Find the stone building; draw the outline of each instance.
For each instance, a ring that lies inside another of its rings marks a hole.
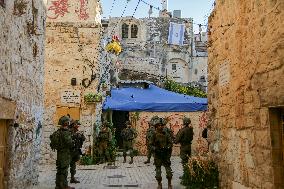
[[[209,75],[208,98],[211,128],[212,149],[218,161],[220,173],[221,188],[243,189],[248,188],[279,189],[284,187],[283,163],[284,147],[284,81],[284,68],[283,64],[284,52],[283,30],[284,4],[282,0],[266,1],[254,1],[237,0],[229,1],[217,0],[216,5],[209,19],[209,60],[208,71]]]
[[[108,36],[118,35],[121,40],[123,51],[119,56],[117,61],[118,77],[121,80],[134,80],[138,79],[143,80],[149,80],[159,85],[155,80],[161,81],[161,79],[167,77],[181,83],[190,83],[190,71],[192,63],[193,30],[192,19],[190,18],[181,18],[159,17],[144,18],[138,19],[130,17],[123,17],[121,18],[110,18],[109,20],[105,20],[103,26],[107,27]],[[184,40],[182,45],[176,45],[168,44],[168,40],[170,23],[183,24],[185,27]]]
[[[208,42],[207,32],[200,32],[199,34],[195,34],[194,37],[194,43],[192,59],[192,66],[190,75],[190,79],[191,85],[201,88],[202,90],[207,92],[207,87],[208,83],[207,74],[208,55],[207,48],[207,40]]]
[[[100,45],[101,23],[100,17],[101,13],[101,6],[99,0],[80,1],[74,0],[68,0],[68,6],[61,1],[62,5],[58,7],[54,0],[47,1],[47,21],[45,46],[46,44],[45,57],[45,98],[44,105],[45,109],[44,116],[44,129],[42,151],[42,163],[51,162],[55,160],[55,155],[51,150],[49,146],[49,135],[57,129],[58,119],[63,115],[69,114],[72,119],[80,120],[82,125],[80,129],[85,134],[86,138],[84,150],[92,144],[93,126],[96,109],[96,104],[86,104],[84,101],[84,96],[89,93],[97,94],[98,83],[100,76],[100,66],[98,65],[100,58]],[[61,11],[57,11],[59,7]]]
[[[0,95],[0,189],[27,188],[37,182],[40,146],[42,133],[43,109],[44,54],[45,14],[45,7],[42,0],[19,1],[20,0],[0,0]]]

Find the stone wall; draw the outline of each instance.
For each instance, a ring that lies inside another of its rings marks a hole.
[[[244,0],[234,0],[230,1],[216,0],[216,6],[209,19],[209,26],[210,32],[208,53],[209,52],[208,78],[209,82],[208,91],[208,96],[210,117],[210,121],[212,129],[211,139],[213,144],[211,149],[215,154],[219,164],[220,174],[221,188],[263,188],[267,189],[278,188],[283,188],[283,173],[281,179],[281,171],[276,173],[273,167],[273,158],[281,159],[281,154],[276,155],[272,154],[272,145],[276,138],[270,137],[270,126],[269,107],[284,107],[284,72],[283,59],[284,55],[283,46],[283,15],[284,4],[282,0],[261,1],[257,0],[250,1]],[[279,177],[278,182],[282,182],[282,185],[274,183],[275,177]],[[279,161],[278,168],[283,170],[283,165]]]
[[[95,122],[96,107],[97,103],[85,103],[84,96],[89,93],[98,93],[98,85],[100,77],[100,64],[99,66],[101,46],[100,45],[100,39],[101,31],[100,20],[94,20],[94,17],[98,17],[101,13],[99,9],[100,5],[97,0],[87,1],[92,4],[88,5],[88,11],[96,14],[86,20],[76,21],[71,19],[77,15],[74,11],[72,16],[68,15],[60,22],[56,19],[48,19],[46,30],[46,51],[45,56],[46,60],[45,69],[45,95],[44,130],[44,134],[42,150],[42,164],[54,162],[56,157],[54,152],[51,151],[49,144],[49,135],[56,130],[59,117],[63,115],[70,114],[72,119],[80,119],[81,125],[80,129],[88,139],[84,142],[83,151],[86,151],[91,144],[92,146],[93,126]],[[70,0],[71,6],[75,5]],[[90,6],[94,3],[95,7]],[[73,79],[73,84],[70,83]]]
[[[1,110],[0,119],[9,119],[7,150],[7,160],[5,167],[7,176],[5,177],[6,187],[10,189],[19,188],[27,188],[37,182],[40,145],[42,133],[43,103],[44,58],[45,10],[44,3],[40,0],[5,0],[3,6],[0,3],[0,81],[1,85],[0,90],[0,104]]]
[[[137,130],[138,136],[135,142],[135,148],[143,155],[147,155],[146,140],[146,134],[148,127],[148,123],[153,116],[157,116],[165,118],[169,121],[166,126],[173,130],[175,135],[177,134],[178,130],[182,128],[182,121],[185,116],[191,118],[192,124],[194,131],[194,137],[192,143],[192,155],[202,154],[208,151],[208,145],[206,140],[202,138],[201,134],[203,130],[207,124],[207,112],[139,112],[137,117],[137,113],[131,111],[130,115],[130,119],[133,126]],[[172,155],[179,155],[180,150],[179,149],[180,145],[174,144],[173,151]]]
[[[178,82],[187,83],[190,81],[190,68],[192,63],[191,60],[193,40],[193,27],[191,18],[168,18],[162,17],[138,19],[129,17],[124,17],[122,18],[112,18],[108,20],[108,37],[114,34],[118,35],[121,40],[123,51],[118,58],[118,69],[120,70],[127,69],[136,72],[147,73],[142,80],[147,80],[147,74],[154,75],[158,77],[168,77]],[[186,27],[184,35],[184,44],[181,46],[168,44],[169,26],[170,22],[185,24]],[[132,23],[138,26],[137,38],[122,38],[122,25],[127,23],[130,27]],[[172,69],[172,64],[176,64],[176,69]]]

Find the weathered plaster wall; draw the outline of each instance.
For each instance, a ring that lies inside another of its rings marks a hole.
[[[169,121],[166,126],[173,130],[175,135],[176,135],[179,129],[182,128],[182,121],[185,116],[191,118],[192,124],[194,131],[194,138],[192,144],[192,155],[202,154],[208,151],[208,145],[206,140],[202,138],[201,134],[204,128],[206,127],[208,118],[206,112],[138,112],[138,119],[132,119],[135,117],[135,113],[130,113],[131,122],[134,128],[137,128],[138,136],[135,142],[135,147],[142,155],[146,155],[147,151],[146,144],[146,134],[148,127],[148,123],[153,116],[157,116],[165,118]],[[172,156],[173,155],[179,155],[179,149],[180,145],[174,145]]]
[[[97,25],[95,24],[101,21],[101,14],[97,13],[101,11],[101,6],[99,1],[97,0],[44,0],[46,4],[47,10],[47,17],[49,21],[54,22],[85,23]]]
[[[283,188],[283,186],[277,185],[273,186],[273,178],[281,176],[280,172],[274,172],[272,165],[272,161],[271,140],[275,139],[270,137],[269,113],[269,107],[274,106],[284,106],[284,71],[283,60],[284,56],[283,45],[283,16],[284,4],[282,0],[261,1],[255,0],[251,1],[241,0],[226,1],[222,0],[217,0],[215,9],[212,13],[209,19],[209,28],[211,34],[209,38],[209,65],[208,69],[209,75],[208,97],[209,103],[210,121],[213,132],[211,136],[213,142],[212,149],[219,161],[221,188],[263,188],[267,189],[278,188]]]
[[[54,152],[51,151],[49,144],[49,135],[57,129],[58,118],[69,111],[72,119],[72,110],[77,111],[78,117],[75,119],[80,119],[81,125],[80,129],[88,139],[84,142],[83,150],[87,150],[88,146],[92,145],[93,125],[95,123],[96,103],[88,104],[84,102],[84,95],[90,92],[97,93],[100,69],[99,63],[100,57],[100,41],[101,31],[100,20],[94,19],[100,15],[100,5],[97,0],[88,1],[88,11],[90,11],[90,17],[85,20],[72,20],[77,14],[70,9],[73,15],[55,19],[48,19],[46,31],[46,45],[45,84],[45,97],[44,128],[44,134],[42,152],[42,164],[54,162],[56,157]],[[71,85],[71,78],[76,78],[76,85]],[[70,96],[66,100],[66,91],[70,91]],[[71,8],[74,4],[70,0]],[[62,109],[66,106],[66,111]],[[97,5],[94,7],[90,5]]]
[[[123,50],[118,59],[119,64],[118,67],[121,70],[125,69],[154,75],[158,78],[167,76],[181,83],[188,83],[190,78],[189,73],[189,69],[191,62],[191,49],[193,40],[192,19],[180,18],[163,18],[159,17],[155,18],[148,18],[138,19],[127,17],[121,18],[113,18],[109,19],[108,30],[109,36],[115,34],[120,37]],[[168,43],[169,23],[172,22],[183,24],[187,22],[184,41],[184,46],[170,45]],[[121,28],[123,23],[130,24],[128,25],[135,24],[138,26],[138,33],[137,38],[122,39],[122,32]],[[177,64],[178,70],[174,71],[170,65],[174,62]],[[147,74],[145,74],[144,80],[147,80]]]
[[[43,95],[44,65],[44,50],[45,18],[45,6],[41,0],[32,0],[28,1],[24,0],[10,0],[5,2],[4,6],[0,6],[0,100],[0,104],[1,110],[0,119],[8,119],[10,124],[8,130],[8,148],[6,168],[7,176],[5,179],[8,185],[7,188],[11,189],[18,188],[27,188],[31,185],[37,182],[40,145],[42,133]],[[18,123],[18,127],[13,127],[14,123]]]

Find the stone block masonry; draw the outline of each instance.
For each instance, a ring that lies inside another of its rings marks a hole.
[[[235,0],[231,1],[217,0],[215,8],[209,18],[209,50],[208,79],[209,83],[208,88],[209,116],[212,129],[216,134],[213,138],[213,142],[212,149],[218,158],[221,177],[221,188],[283,188],[283,183],[276,177],[283,176],[283,172],[277,172],[278,169],[273,162],[280,155],[274,155],[273,145],[275,145],[274,137],[271,134],[271,124],[273,117],[268,114],[271,112],[271,107],[280,108],[284,106],[284,71],[283,60],[284,56],[283,45],[283,16],[284,4],[282,0],[264,1],[259,1]]]
[[[5,0],[0,5],[0,93],[0,108],[1,106],[0,120],[7,120],[8,133],[0,133],[1,137],[7,135],[7,151],[5,152],[4,167],[5,174],[4,181],[6,187],[10,189],[19,188],[25,188],[37,182],[38,174],[39,155],[42,132],[43,104],[44,58],[45,16],[46,18],[45,6],[42,0]],[[0,188],[2,187],[2,183],[0,183]]]

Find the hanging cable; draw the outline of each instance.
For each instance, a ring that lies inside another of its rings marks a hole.
[[[133,18],[136,12],[139,5],[141,1],[142,0],[138,0],[138,2],[136,6],[132,15],[132,19]]]
[[[110,17],[115,3],[116,1],[117,0],[113,0],[112,5],[110,10],[109,17]]]
[[[140,1],[147,5],[151,6],[151,7],[156,9],[159,10],[161,9],[158,7],[153,6],[153,5],[148,3],[143,0]]]

